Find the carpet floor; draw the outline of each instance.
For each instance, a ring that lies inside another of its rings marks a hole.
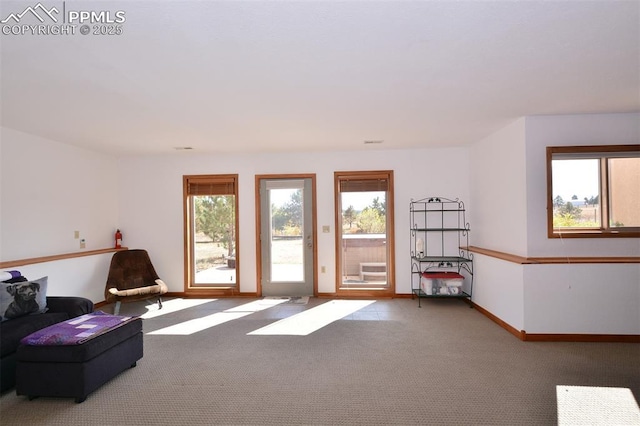
[[[227,425],[558,425],[558,386],[610,387],[629,389],[637,401],[640,396],[640,344],[593,343],[522,342],[461,301],[422,299],[422,309],[411,299],[377,300],[326,324],[316,317],[317,329],[305,335],[263,335],[249,334],[284,319],[293,324],[313,319],[297,315],[333,301],[311,297],[306,304],[286,303],[267,305],[260,299],[231,298],[203,300],[167,300],[163,309],[145,302],[122,304],[120,315],[143,315],[144,355],[135,368],[123,372],[78,404],[71,398],[37,398],[31,401],[10,391],[0,396],[0,424],[5,425]],[[621,420],[635,422],[634,414]],[[111,305],[101,309],[110,313]]]

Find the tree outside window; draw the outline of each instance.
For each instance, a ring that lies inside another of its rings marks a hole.
[[[548,234],[550,238],[567,237],[636,237],[640,235],[640,145],[604,145],[606,146],[558,147],[547,147],[548,225]]]

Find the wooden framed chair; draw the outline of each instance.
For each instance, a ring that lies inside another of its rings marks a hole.
[[[121,302],[132,301],[154,298],[157,298],[159,309],[163,308],[161,296],[168,292],[168,287],[158,276],[153,266],[146,250],[138,249],[120,251],[115,253],[112,258],[105,288],[105,300],[109,303],[116,303],[113,314],[118,316]]]

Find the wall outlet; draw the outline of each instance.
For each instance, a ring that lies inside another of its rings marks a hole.
[[[80,242],[80,249],[82,249],[86,248],[86,243],[85,239],[81,239]]]
[[[325,266],[321,266],[321,273],[326,273],[326,268]]]

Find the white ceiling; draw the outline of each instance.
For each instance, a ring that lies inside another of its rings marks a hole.
[[[105,2],[41,0],[44,6],[67,10],[124,11],[123,35],[58,35],[1,35],[1,126],[116,155],[176,152],[173,147],[190,146],[197,152],[257,152],[386,149],[458,146],[478,141],[523,115],[640,111],[640,1],[526,1],[468,2],[438,1],[380,2],[358,1],[262,1],[113,1]],[[1,1],[0,20],[38,3]],[[384,140],[383,145],[363,145],[364,140]]]

